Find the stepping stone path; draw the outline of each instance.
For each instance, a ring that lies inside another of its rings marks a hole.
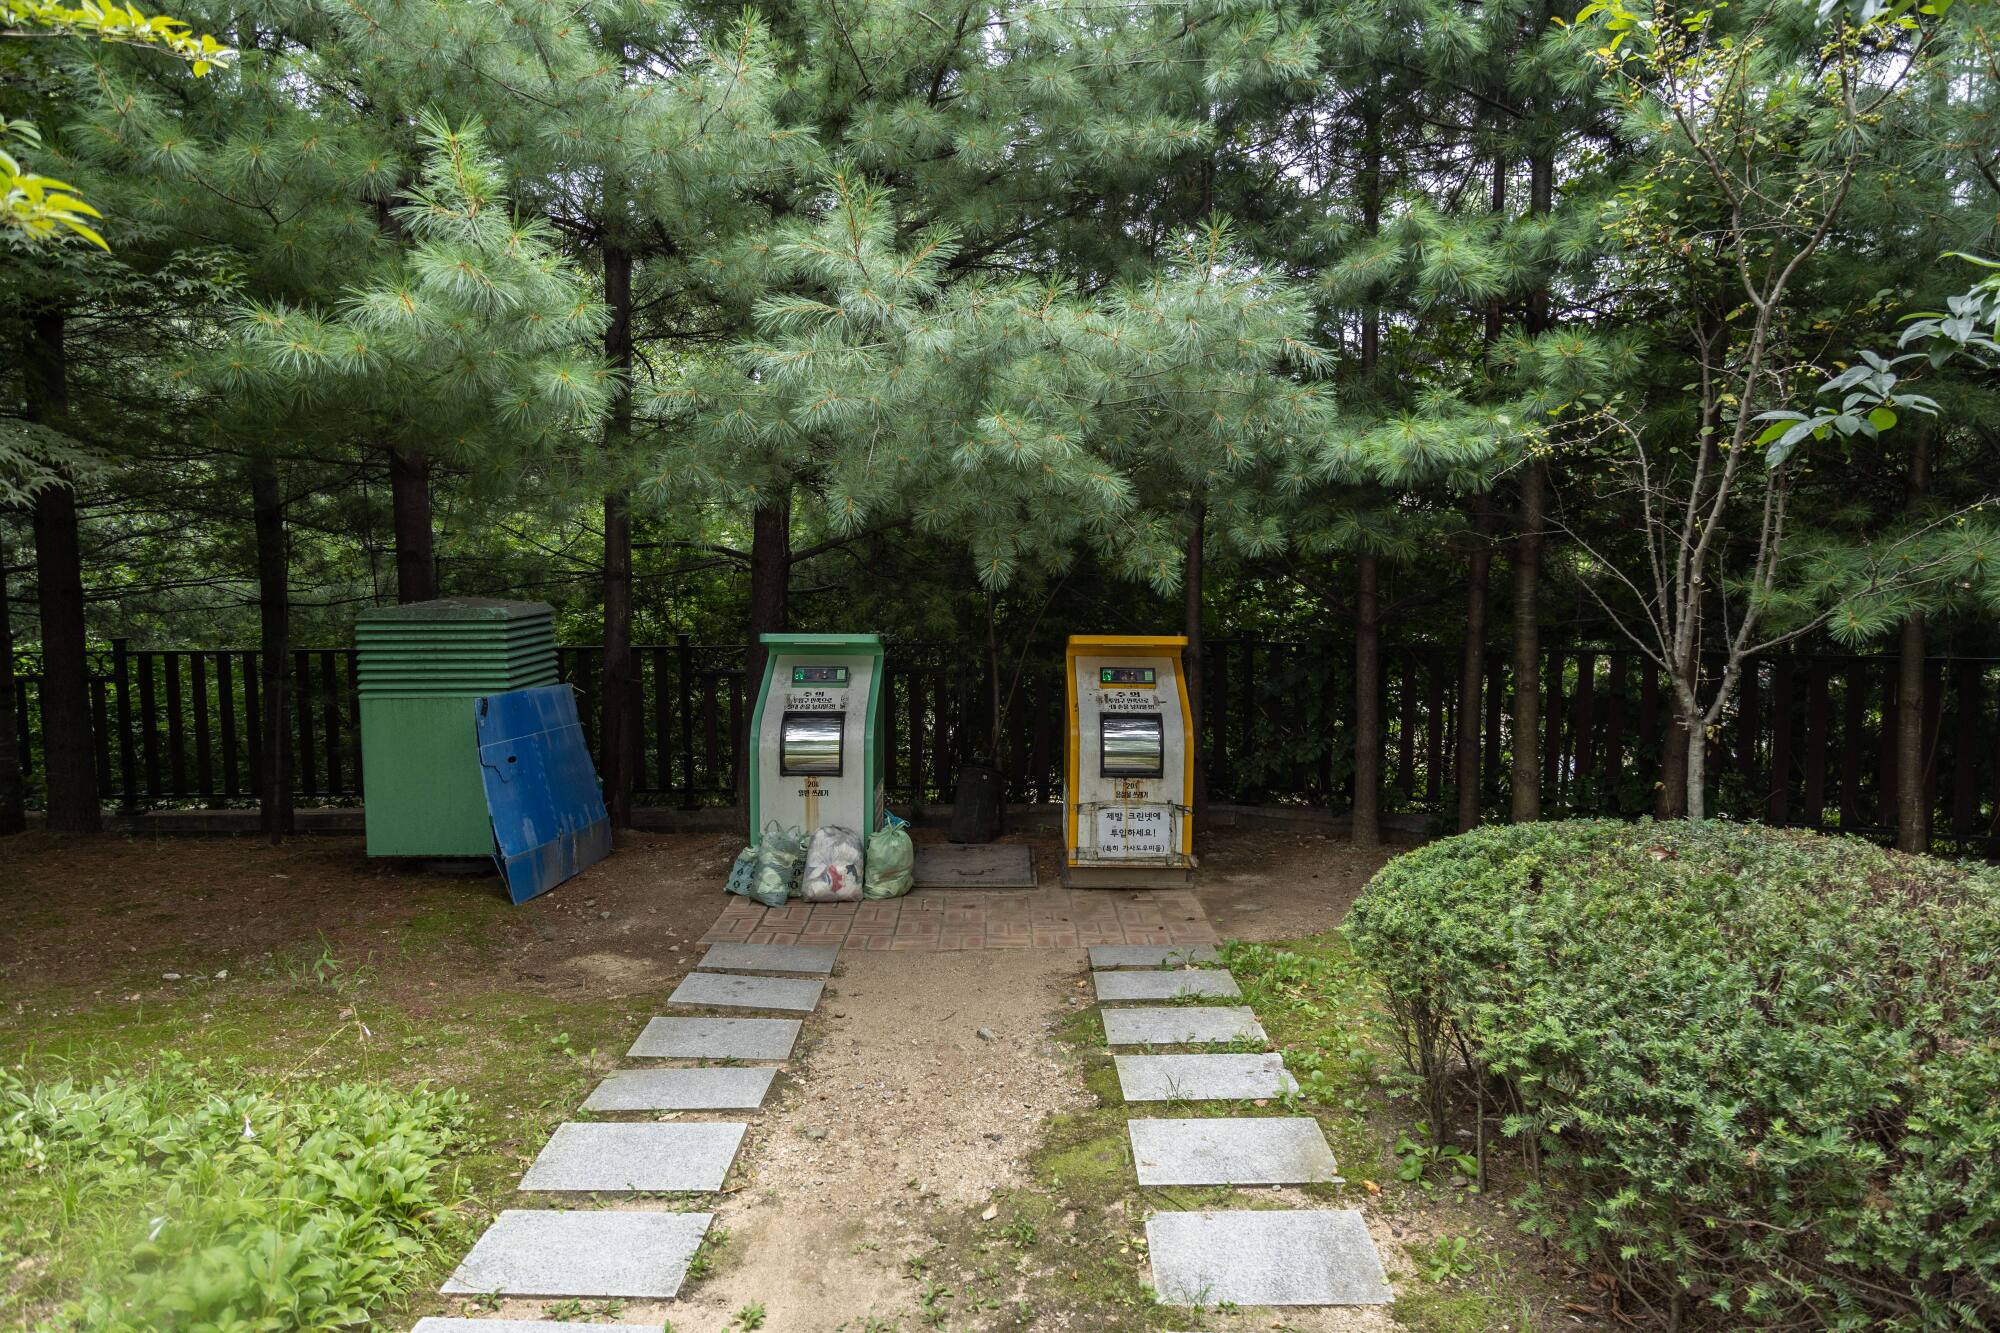
[[[1104,1009],[1100,1011],[1108,1045],[1139,1045],[1152,1046],[1185,1045],[1252,1040],[1261,1044],[1269,1041],[1266,1033],[1250,1008],[1241,1006],[1165,1006]]]
[[[825,983],[799,979],[697,972],[688,974],[670,997],[670,1003],[707,1007],[729,1007],[812,1012],[816,1007]]]
[[[1339,1182],[1335,1160],[1316,1121],[1308,1117],[1282,1118],[1131,1119],[1128,1126],[1139,1183],[1146,1186],[1264,1185]]]
[[[1298,1085],[1284,1065],[1280,1054],[1252,1054],[1120,1055],[1113,1057],[1122,1092],[1127,1102],[1237,1100],[1278,1097],[1298,1091]]]
[[[522,1191],[615,1191],[688,1192],[720,1190],[748,1125],[741,1123],[571,1123],[562,1124],[519,1183]]]
[[[1228,1210],[1152,1213],[1146,1225],[1155,1290],[1163,1303],[1192,1306],[1385,1305],[1394,1295],[1361,1213],[1352,1209]],[[1277,1113],[1267,1116],[1134,1118],[1127,1123],[1140,1186],[1261,1186],[1339,1182],[1336,1163],[1316,1120]],[[1103,1007],[1110,1002],[1241,996],[1227,970],[1190,969],[1188,963],[1215,961],[1215,951],[1120,946],[1092,949],[1090,960],[1108,1045],[1166,1046],[1269,1039],[1250,1008],[1242,1006]],[[1256,1101],[1295,1093],[1299,1088],[1279,1053],[1114,1054],[1121,1091],[1127,1102],[1192,1101]]]
[[[712,945],[697,965],[699,969],[734,971],[797,973],[825,976],[830,974],[838,954],[838,945],[774,945],[724,942]]]
[[[501,1213],[440,1290],[447,1295],[670,1300],[677,1296],[714,1217],[711,1212],[603,1206],[585,1197],[564,1210],[510,1209]],[[519,1182],[521,1190],[542,1193],[710,1193],[721,1189],[749,1125],[741,1121],[604,1121],[564,1122]],[[583,1104],[599,1113],[754,1109],[760,1107],[778,1071],[771,1067],[698,1064],[614,1070]],[[627,1058],[690,1061],[789,1060],[802,1025],[797,1018],[653,1017],[630,1049]],[[669,1005],[813,1011],[822,995],[824,981],[696,971],[669,998]],[[711,949],[701,965],[822,977],[832,972],[836,947],[724,944]],[[415,1333],[638,1333],[634,1327],[551,1321],[426,1318]]]
[[[1232,975],[1224,969],[1169,971],[1095,971],[1093,977],[1099,1002],[1134,1001],[1153,1001],[1210,997],[1239,998],[1241,993]]]

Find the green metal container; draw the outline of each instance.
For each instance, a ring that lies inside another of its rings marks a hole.
[[[492,854],[493,836],[480,768],[473,703],[478,696],[558,683],[552,608],[544,603],[475,598],[452,598],[371,610],[357,618],[356,635],[367,851],[373,857],[480,857]]]

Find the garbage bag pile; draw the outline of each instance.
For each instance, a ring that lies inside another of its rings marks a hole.
[[[789,898],[799,897],[809,902],[847,902],[900,897],[912,889],[914,852],[906,821],[885,812],[883,827],[864,840],[855,830],[836,825],[823,826],[808,836],[802,829],[772,821],[761,832],[757,846],[744,848],[735,858],[725,884],[725,891],[747,896],[769,907],[783,906]]]

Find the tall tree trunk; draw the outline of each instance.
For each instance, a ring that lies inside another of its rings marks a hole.
[[[1378,559],[1365,551],[1358,558],[1354,665],[1355,687],[1355,711],[1353,767],[1354,793],[1351,810],[1351,840],[1357,847],[1372,848],[1380,844],[1379,806],[1382,754],[1381,688],[1379,641]]]
[[[1468,561],[1465,622],[1456,721],[1455,783],[1457,790],[1457,829],[1462,832],[1475,827],[1480,819],[1482,800],[1481,730],[1487,619],[1492,548],[1491,541],[1492,507],[1490,494],[1482,493],[1471,500],[1471,548]]]
[[[785,631],[788,619],[788,596],[791,559],[789,492],[756,509],[753,519],[745,678],[752,690],[760,688],[767,654],[761,639],[764,634]],[[756,813],[748,809],[748,762],[738,764],[737,802],[753,824]],[[738,754],[746,754],[749,742],[747,708],[738,728]]]
[[[1539,571],[1545,523],[1547,463],[1536,459],[1521,477],[1520,528],[1513,561],[1513,662],[1511,784],[1511,817],[1516,823],[1538,820],[1541,812],[1541,650],[1538,610]]]
[[[17,690],[5,544],[0,540],[0,835],[22,832],[25,827],[25,786],[18,740],[18,727],[15,709]]]
[[[392,518],[398,585],[399,603],[429,601],[437,596],[429,457],[420,451],[392,445],[389,456],[391,484]]]
[[[1194,751],[1186,758],[1193,767],[1193,806],[1190,814],[1197,832],[1206,828],[1208,813],[1207,773],[1202,741],[1204,649],[1203,626],[1204,595],[1205,495],[1197,488],[1190,510],[1190,528],[1186,550],[1184,577],[1183,632],[1188,641],[1183,656],[1182,672],[1189,711],[1189,725]]]
[[[602,778],[608,814],[613,827],[630,826],[636,773],[638,696],[632,645],[632,540],[629,493],[621,488],[605,496],[603,512],[603,675],[601,693]],[[629,444],[632,408],[632,256],[621,244],[607,244],[604,254],[605,291],[609,317],[605,335],[606,358],[617,374],[617,386],[605,430],[605,448],[617,468]]]
[[[292,709],[289,625],[289,559],[282,490],[274,459],[261,453],[250,464],[260,618],[260,726],[264,759],[258,795],[261,832],[274,841],[292,833],[294,821],[293,743],[289,722]]]
[[[1896,759],[1898,776],[1896,847],[1915,854],[1929,850],[1930,824],[1925,776],[1925,681],[1926,627],[1924,611],[1915,610],[1904,620],[1900,634]],[[1921,511],[1930,493],[1932,464],[1930,431],[1923,422],[1914,426],[1907,471],[1907,508],[1913,516]]]
[[[89,694],[86,627],[76,495],[68,484],[46,486],[35,497],[32,516],[36,553],[37,593],[41,635],[42,675],[39,693],[48,830],[66,833],[94,833],[101,829]],[[42,307],[30,312],[22,361],[28,420],[61,429],[68,411],[65,314],[58,308]]]

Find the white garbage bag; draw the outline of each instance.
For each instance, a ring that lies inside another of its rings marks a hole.
[[[843,902],[859,900],[863,894],[863,849],[859,834],[854,830],[829,824],[814,831],[808,844],[801,897],[810,902]]]

